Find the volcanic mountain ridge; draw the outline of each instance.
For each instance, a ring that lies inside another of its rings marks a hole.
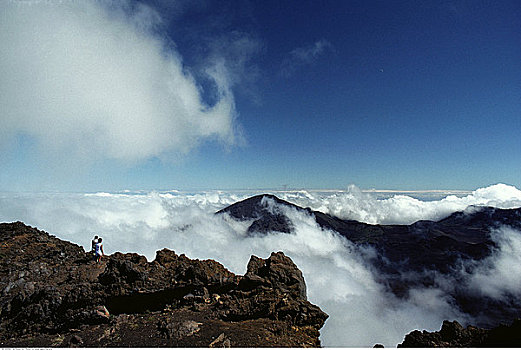
[[[355,246],[373,249],[375,253],[368,257],[368,263],[375,272],[375,278],[398,297],[407,297],[409,290],[418,287],[427,287],[435,285],[435,276],[441,274],[450,274],[466,263],[469,269],[493,254],[498,248],[491,236],[492,231],[506,226],[521,231],[521,208],[509,209],[502,209],[490,207],[470,207],[463,211],[454,213],[439,221],[422,220],[409,225],[374,225],[351,220],[346,220],[308,208],[303,208],[272,195],[266,194],[245,199],[217,212],[216,215],[227,215],[239,221],[252,221],[248,228],[248,235],[281,234],[294,234],[294,224],[291,219],[291,211],[297,211],[312,216],[322,229],[333,231],[352,242]],[[521,313],[521,301],[508,297],[503,300],[497,300],[475,294],[465,288],[464,284],[455,283],[451,296],[454,300],[454,306],[479,321],[480,327],[494,327],[503,322],[513,322]]]

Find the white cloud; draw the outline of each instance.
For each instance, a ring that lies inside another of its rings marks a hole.
[[[508,227],[502,227],[491,232],[491,237],[497,245],[497,249],[486,259],[477,266],[469,277],[469,287],[478,294],[485,295],[497,300],[512,296],[517,300],[521,295],[521,291],[519,287],[521,284],[521,232]]]
[[[372,224],[410,224],[420,220],[439,220],[446,217],[456,211],[464,210],[469,206],[490,206],[502,208],[510,208],[521,207],[521,191],[513,186],[502,184],[498,184],[478,189],[465,196],[448,195],[438,200],[420,200],[411,196],[399,194],[393,195],[388,198],[378,198],[376,194],[363,192],[357,187],[351,184],[345,192],[322,194],[311,196],[306,192],[283,195],[280,197],[304,207],[308,206],[313,209],[334,215],[340,218],[355,220]]]
[[[216,139],[228,145],[236,142],[234,99],[226,71],[218,67],[207,67],[216,86],[216,102],[209,106],[202,98],[197,82],[184,66],[181,57],[161,31],[162,25],[160,15],[149,7],[125,2],[118,3],[97,1],[35,2],[4,1],[0,3],[0,98],[2,135],[5,139],[21,133],[35,138],[42,149],[53,155],[75,156],[87,160],[107,158],[133,162],[167,154],[184,154],[208,139]]]
[[[294,49],[290,54],[296,61],[304,63],[311,63],[319,56],[328,48],[331,48],[331,44],[325,40],[320,40],[311,45],[304,47]]]
[[[264,46],[261,40],[245,32],[231,31],[211,38],[207,45],[210,52],[209,56],[205,64],[212,67],[222,66],[227,73],[228,83],[231,86],[241,85],[239,91],[244,94],[256,103],[260,103],[261,98],[259,93],[257,92],[255,84],[261,75],[261,71],[257,64],[252,63],[255,57],[262,53]]]
[[[284,76],[289,76],[293,74],[296,70],[303,66],[312,64],[322,55],[328,50],[332,50],[333,47],[331,43],[323,39],[312,44],[302,47],[297,48],[291,51],[282,63],[281,68],[281,74]]]

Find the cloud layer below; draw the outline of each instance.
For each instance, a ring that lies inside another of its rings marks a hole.
[[[5,139],[20,134],[34,138],[37,145],[51,155],[74,156],[86,160],[106,158],[132,162],[167,154],[185,154],[206,139],[216,139],[226,144],[233,144],[236,139],[234,120],[235,112],[234,101],[226,71],[217,66],[206,66],[210,79],[214,81],[215,97],[210,105],[203,100],[199,85],[183,62],[173,43],[162,32],[163,25],[159,14],[145,5],[97,1],[35,2],[4,1],[0,5],[0,104],[2,108],[0,137]]]
[[[69,194],[0,193],[0,222],[21,221],[88,248],[95,233],[104,237],[105,252],[137,252],[152,260],[156,251],[165,247],[193,258],[218,260],[235,273],[245,273],[247,263],[251,254],[266,258],[273,251],[283,251],[290,256],[304,273],[310,301],[320,306],[330,317],[321,332],[323,346],[372,346],[377,342],[389,347],[401,343],[404,335],[414,329],[439,330],[444,319],[456,319],[463,323],[474,321],[452,307],[450,294],[455,286],[471,289],[478,294],[498,298],[508,295],[520,296],[517,290],[521,276],[521,233],[508,228],[492,232],[491,237],[497,244],[498,250],[485,260],[449,275],[436,276],[436,284],[429,288],[419,288],[412,290],[408,298],[398,299],[379,284],[366,256],[372,252],[358,249],[345,239],[332,232],[322,230],[309,215],[292,210],[285,212],[295,225],[295,234],[273,234],[251,237],[247,235],[247,223],[238,222],[227,217],[213,215],[215,211],[256,193],[218,191],[194,193],[168,192]],[[338,213],[349,213],[353,217],[365,217],[382,221],[405,222],[427,219],[438,219],[442,212],[448,215],[454,210],[463,210],[470,205],[491,205],[499,207],[521,206],[521,192],[514,187],[500,184],[477,190],[465,196],[446,196],[440,199],[427,201],[401,195],[380,199],[372,194],[362,193],[354,187],[345,192],[277,192],[277,196],[301,205],[328,208],[333,202]]]

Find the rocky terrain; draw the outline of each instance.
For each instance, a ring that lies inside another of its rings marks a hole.
[[[99,265],[78,245],[64,241],[37,229],[18,222],[0,224],[0,346],[21,347],[77,346],[88,347],[319,347],[319,331],[329,316],[306,300],[306,286],[301,272],[290,259],[281,252],[273,253],[266,259],[251,256],[245,276],[235,275],[213,260],[193,260],[167,249],[158,251],[154,261],[150,262],[141,255],[116,253],[104,258]]]
[[[486,329],[469,326],[465,328],[456,321],[444,321],[441,330],[436,332],[429,332],[425,331],[421,332],[417,330],[410,333],[405,337],[404,342],[398,345],[398,347],[427,348],[425,347],[460,347],[471,348],[482,347],[486,348],[509,347],[520,347],[521,343],[521,320],[517,319],[510,325],[501,325],[492,329]]]

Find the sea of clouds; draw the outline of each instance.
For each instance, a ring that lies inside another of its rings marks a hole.
[[[376,342],[390,347],[402,342],[404,335],[414,329],[438,330],[445,319],[456,319],[463,323],[472,322],[469,316],[452,307],[450,294],[456,280],[474,293],[497,298],[508,296],[521,296],[518,287],[521,282],[521,233],[506,227],[491,232],[491,237],[499,247],[490,257],[468,269],[463,266],[451,276],[438,276],[434,287],[413,289],[407,299],[398,299],[376,281],[374,269],[366,262],[373,251],[358,249],[347,240],[333,232],[321,229],[310,215],[289,208],[283,209],[295,226],[294,234],[273,233],[263,236],[248,236],[246,232],[248,223],[235,221],[226,215],[213,215],[216,211],[259,192],[237,191],[233,192],[215,191],[191,193],[174,191],[126,192],[115,193],[0,193],[0,222],[21,221],[89,249],[92,236],[97,235],[103,236],[105,252],[138,252],[153,261],[156,251],[165,247],[193,258],[218,260],[235,273],[244,274],[251,254],[266,258],[274,251],[281,251],[291,257],[304,274],[308,289],[308,299],[322,308],[330,317],[321,331],[321,338],[323,346],[373,346]],[[345,191],[270,191],[275,195],[298,205],[333,214],[343,218],[373,223],[385,223],[408,224],[418,220],[437,220],[470,206],[493,206],[503,208],[521,207],[521,191],[513,186],[499,184],[466,193],[449,194],[428,192],[411,194],[364,192],[352,185]]]

